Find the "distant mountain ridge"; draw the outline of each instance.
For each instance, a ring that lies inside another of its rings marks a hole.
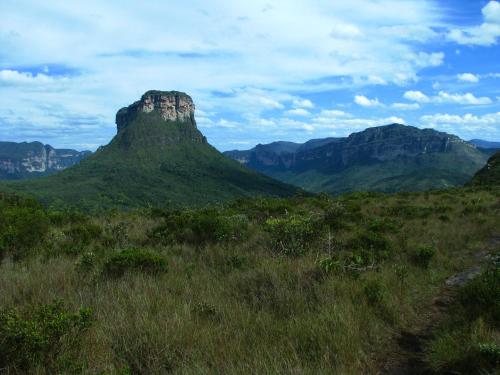
[[[302,145],[294,144],[294,150],[277,149],[278,142],[267,145],[259,145],[248,151],[229,151],[224,154],[254,169],[285,182],[293,184],[314,192],[323,191],[336,194],[353,191],[370,190],[389,192],[404,190],[422,190],[432,188],[442,188],[464,184],[486,163],[487,155],[468,143],[456,136],[430,129],[424,129],[398,124],[373,127],[344,138],[333,138],[309,141]]]
[[[490,141],[479,139],[473,139],[469,141],[468,142],[474,145],[479,148],[488,149],[500,149],[500,142]]]
[[[239,197],[266,196],[284,197],[295,194],[299,189],[253,171],[226,157],[210,145],[196,126],[194,104],[190,96],[182,92],[153,90],[145,93],[140,100],[119,110],[116,116],[117,134],[108,145],[101,148],[80,163],[55,175],[34,180],[5,183],[0,188],[32,195],[48,205],[62,206],[73,205],[88,209],[145,207],[149,205],[175,207],[190,205],[201,205]]]
[[[13,179],[32,178],[47,175],[61,171],[78,163],[86,157],[90,155],[91,151],[78,151],[70,149],[56,149],[49,145],[45,145],[40,142],[23,142],[19,143],[13,142],[0,142],[0,179]]]

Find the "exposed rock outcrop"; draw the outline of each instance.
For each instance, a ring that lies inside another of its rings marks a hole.
[[[39,142],[33,142],[29,143],[25,142],[20,143],[10,142],[0,142],[0,179],[11,179],[26,178],[54,173],[65,169],[79,163],[82,159],[91,154],[91,152],[87,151],[80,152],[75,150],[67,149],[55,149],[49,145],[45,145]]]
[[[185,93],[174,91],[162,91],[152,90],[145,93],[140,100],[127,107],[120,109],[116,116],[117,131],[119,132],[127,127],[130,123],[136,119],[138,112],[148,113],[157,111],[165,121],[170,121],[182,123],[187,123],[191,125],[196,125],[194,116],[195,106],[191,97]]]

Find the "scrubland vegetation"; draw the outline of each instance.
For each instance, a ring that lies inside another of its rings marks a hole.
[[[348,374],[377,373],[394,346],[397,333],[412,326],[427,304],[443,286],[447,278],[475,264],[487,241],[500,230],[500,190],[461,189],[389,195],[361,193],[334,198],[324,195],[283,199],[250,199],[201,209],[113,211],[90,215],[72,210],[57,211],[42,208],[36,202],[12,196],[0,197],[0,373],[11,374]],[[450,315],[426,347],[427,362],[437,371],[456,370],[480,374],[498,370],[500,354],[500,276],[498,268],[498,249],[493,249],[484,273],[461,290]]]

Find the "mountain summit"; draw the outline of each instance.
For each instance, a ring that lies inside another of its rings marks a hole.
[[[124,207],[139,207],[151,204],[157,206],[180,206],[222,201],[230,198],[263,195],[272,196],[287,196],[296,192],[297,188],[285,184],[255,172],[224,156],[209,144],[204,136],[197,128],[194,114],[195,107],[191,97],[184,93],[173,91],[148,91],[135,103],[119,110],[116,116],[117,134],[107,146],[102,147],[79,164],[56,175],[32,181],[7,183],[7,187],[19,192],[30,193],[45,203],[59,206],[69,204],[87,208]]]
[[[119,110],[116,115],[116,123],[118,133],[127,128],[129,124],[133,123],[141,113],[146,113],[157,112],[164,121],[177,122],[180,127],[186,131],[185,135],[189,134],[192,140],[196,142],[207,143],[206,138],[197,130],[194,112],[195,114],[195,106],[191,97],[185,93],[174,91],[162,91],[152,90],[145,93],[140,100],[130,105]]]

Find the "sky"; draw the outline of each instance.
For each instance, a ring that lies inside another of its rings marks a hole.
[[[91,149],[107,144],[116,133],[115,114],[119,109],[132,103],[149,89],[185,91],[195,100],[198,127],[218,150],[247,149],[258,144],[281,140],[300,142],[315,138],[344,136],[367,128],[396,122],[453,133],[467,140],[477,138],[500,142],[500,2],[476,0],[259,0],[246,1],[213,0],[76,1],[0,0],[0,141],[41,141],[60,148]]]

